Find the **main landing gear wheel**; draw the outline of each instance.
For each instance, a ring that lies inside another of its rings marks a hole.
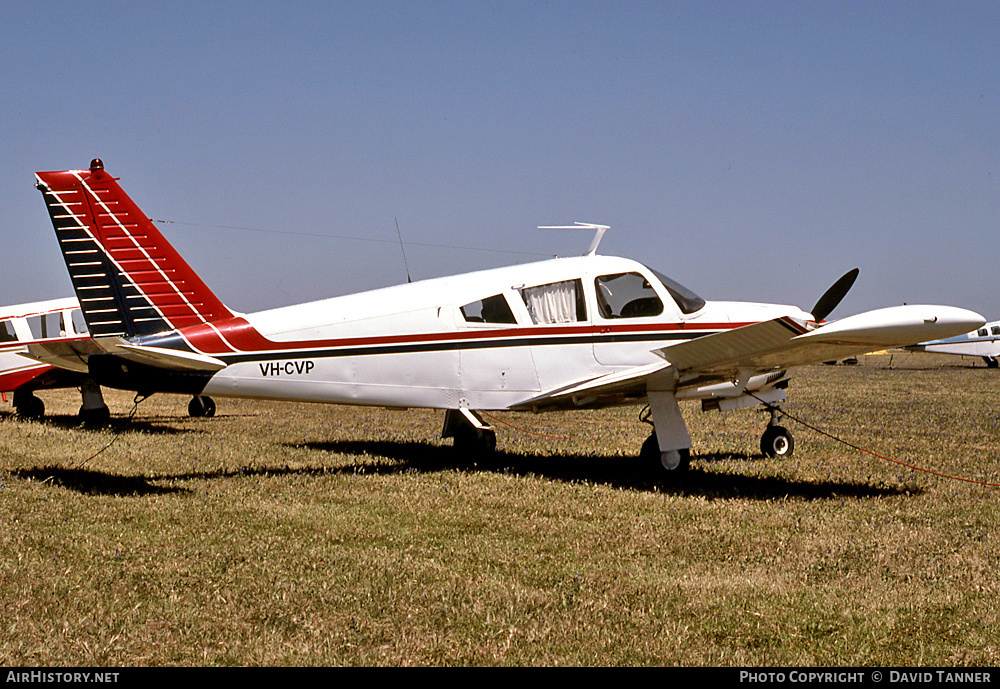
[[[442,434],[442,438],[452,438],[454,450],[460,461],[471,463],[483,463],[488,464],[495,458],[497,443],[496,433],[481,417],[477,412],[466,408],[446,410]]]
[[[205,417],[214,417],[216,410],[216,406],[212,398],[205,396],[194,396],[189,403],[188,408],[189,416],[196,418]]]
[[[43,401],[30,392],[22,393],[15,391],[13,403],[18,416],[28,419],[39,419],[43,417],[45,412],[45,406]]]
[[[98,407],[90,408],[81,407],[79,411],[79,420],[86,426],[98,427],[107,425],[110,421],[110,411],[108,407],[103,405]]]
[[[640,451],[640,461],[644,468],[654,477],[673,476],[686,472],[690,466],[690,450],[687,448],[665,451],[660,450],[656,435],[654,431],[643,444]]]
[[[772,425],[767,427],[762,436],[761,441],[761,448],[762,452],[766,457],[773,458],[786,458],[792,456],[794,448],[794,442],[793,437],[789,431],[782,426]]]
[[[455,434],[453,446],[455,450],[465,456],[469,456],[477,460],[487,460],[495,456],[497,443],[496,435],[493,430],[481,430],[470,427],[458,430]]]

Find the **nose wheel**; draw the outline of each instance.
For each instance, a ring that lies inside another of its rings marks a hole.
[[[762,452],[766,457],[773,458],[784,458],[792,456],[794,448],[794,442],[793,437],[789,431],[781,426],[768,426],[762,436],[761,441],[761,448]]]
[[[792,434],[784,427],[779,424],[781,416],[780,408],[776,406],[768,406],[767,408],[771,415],[770,420],[761,438],[761,450],[764,456],[771,458],[786,458],[792,456],[794,449],[794,440]]]

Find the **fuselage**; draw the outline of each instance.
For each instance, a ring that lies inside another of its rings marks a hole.
[[[982,357],[988,360],[994,360],[1000,356],[1000,321],[993,321],[985,324],[976,330],[953,337],[914,345],[908,348],[915,351],[921,351],[966,356]]]
[[[628,368],[662,361],[653,350],[714,332],[785,315],[808,321],[812,317],[797,307],[736,302],[706,302],[638,262],[616,257],[588,256],[552,260],[417,282],[240,316],[225,322],[180,331],[191,347],[228,364],[206,380],[204,394],[402,407],[505,409],[545,391]],[[157,346],[156,337],[145,342]]]
[[[0,391],[11,391],[25,385],[32,386],[33,382],[39,387],[55,387],[60,385],[59,376],[50,376],[52,380],[38,380],[52,370],[51,366],[23,356],[28,350],[23,343],[32,341],[53,340],[69,336],[82,335],[87,332],[77,300],[73,298],[64,298],[0,307]],[[64,378],[67,385],[76,385],[76,378],[68,376]]]

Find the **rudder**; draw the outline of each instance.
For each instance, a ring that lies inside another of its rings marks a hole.
[[[95,159],[88,170],[36,172],[37,188],[41,191],[86,322],[93,337],[131,337],[155,334],[220,320],[234,315],[212,292],[104,168],[100,159]]]

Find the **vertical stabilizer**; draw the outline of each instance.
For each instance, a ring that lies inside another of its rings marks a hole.
[[[92,336],[128,338],[165,332],[203,324],[232,316],[232,312],[217,298],[108,173],[99,159],[94,159],[89,170],[36,172],[37,186],[43,196],[76,293]]]

